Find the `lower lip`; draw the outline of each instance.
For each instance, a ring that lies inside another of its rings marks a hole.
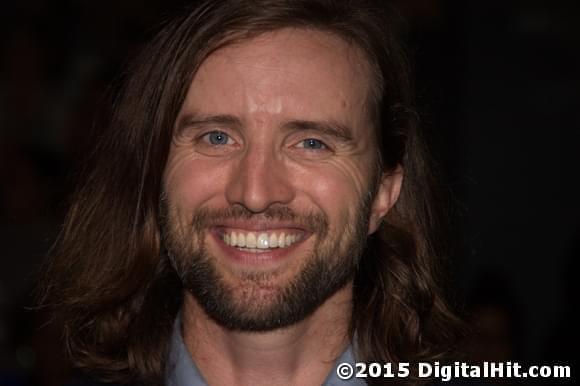
[[[280,248],[264,249],[259,252],[251,252],[240,250],[239,248],[230,246],[223,241],[218,230],[213,230],[211,233],[219,246],[224,252],[227,257],[239,264],[246,265],[266,265],[278,263],[289,257],[290,254],[309,237],[306,234],[302,235],[301,240],[296,242],[289,246],[284,248]]]

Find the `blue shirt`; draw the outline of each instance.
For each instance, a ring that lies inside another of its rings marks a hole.
[[[180,325],[182,325],[178,316],[173,331],[166,371],[166,386],[207,386],[206,382],[197,368],[191,357],[185,345],[182,337]],[[343,380],[338,377],[336,370],[338,364],[346,362],[355,368],[355,361],[351,346],[349,346],[336,361],[332,370],[322,385],[325,386],[360,386],[367,385],[361,379],[353,378],[347,380]]]

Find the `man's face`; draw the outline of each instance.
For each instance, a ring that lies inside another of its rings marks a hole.
[[[362,52],[331,34],[306,30],[284,29],[222,48],[206,59],[195,76],[177,119],[174,138],[164,176],[163,229],[166,248],[186,287],[210,317],[227,328],[245,330],[268,330],[296,323],[310,314],[352,279],[368,234],[373,232],[396,199],[400,184],[400,174],[386,178],[376,186],[376,146],[366,106],[369,93],[369,69]]]

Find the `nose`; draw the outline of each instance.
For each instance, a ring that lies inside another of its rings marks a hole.
[[[294,190],[291,182],[291,178],[283,162],[273,149],[261,147],[249,148],[240,156],[239,161],[233,169],[226,187],[226,198],[230,205],[240,204],[255,214],[265,211],[269,207],[275,204],[288,204],[294,197]]]

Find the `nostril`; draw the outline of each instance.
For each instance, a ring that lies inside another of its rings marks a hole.
[[[266,159],[262,154],[254,155],[246,155],[243,159],[239,161],[229,177],[229,180],[226,186],[226,198],[230,205],[238,204],[243,206],[253,213],[258,213],[262,212],[274,204],[288,204],[294,198],[294,190],[291,181],[291,177],[282,166],[276,165],[274,160]]]

